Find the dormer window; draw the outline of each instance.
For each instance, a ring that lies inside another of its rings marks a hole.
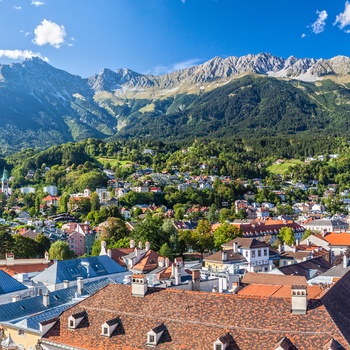
[[[68,319],[68,328],[71,329],[76,329],[84,318],[85,317],[87,317],[87,313],[85,311],[71,315]]]
[[[154,335],[150,335],[149,333],[148,338],[148,343],[151,344],[155,343],[155,336]]]
[[[107,337],[111,337],[114,331],[119,324],[120,322],[120,318],[118,317],[106,321],[103,325],[102,323],[102,330],[101,335]]]
[[[150,346],[156,346],[158,343],[162,335],[166,328],[164,324],[160,324],[162,325],[157,326],[147,333],[147,345]]]
[[[226,333],[217,339],[214,343],[214,345],[213,350],[225,350],[231,343],[231,345],[234,344],[234,341],[230,333]]]

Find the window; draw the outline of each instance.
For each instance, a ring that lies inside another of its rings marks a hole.
[[[252,250],[252,258],[255,258],[255,250]]]
[[[258,257],[261,257],[261,250],[259,250],[261,249],[257,250],[258,254]]]
[[[18,335],[20,335],[24,336],[25,334],[24,330],[18,329]]]
[[[215,344],[215,350],[222,350],[222,344]]]
[[[264,251],[264,256],[267,256],[267,248],[265,248]]]
[[[248,251],[245,251],[245,256],[247,259],[248,255]]]
[[[73,320],[69,320],[69,326],[70,328],[74,328],[74,321]]]
[[[154,335],[149,335],[149,343],[154,343],[155,342],[155,338]]]
[[[109,334],[108,329],[108,327],[103,327],[103,335],[108,335]]]

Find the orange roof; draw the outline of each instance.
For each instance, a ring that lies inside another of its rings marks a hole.
[[[291,285],[277,285],[255,284],[251,284],[236,293],[240,295],[251,296],[268,297],[283,298],[291,298]],[[326,290],[317,285],[307,286],[308,299],[318,299],[324,294]]]
[[[4,271],[11,276],[22,273],[39,272],[43,271],[51,265],[51,263],[42,264],[37,264],[18,265],[8,266],[1,266],[0,269]]]
[[[331,232],[333,233],[329,233],[324,237],[327,242],[332,245],[339,246],[350,246],[350,234],[345,232],[341,232],[339,233]]]
[[[158,260],[159,254],[152,250],[148,250],[138,263],[134,265],[132,269],[144,272],[150,271],[154,269],[158,266]]]
[[[241,295],[252,296],[271,296],[275,294],[281,287],[280,285],[268,285],[256,284],[252,284],[240,290],[239,290],[237,294]]]

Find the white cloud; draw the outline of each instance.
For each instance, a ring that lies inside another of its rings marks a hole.
[[[161,75],[171,73],[175,71],[176,71],[189,68],[194,66],[200,63],[203,60],[196,58],[192,59],[190,59],[179,62],[176,63],[168,66],[157,66],[146,72],[144,73],[146,74],[157,75]]]
[[[42,6],[46,3],[43,2],[38,0],[32,0],[31,5],[33,5],[37,7]]]
[[[301,36],[301,38],[305,38],[306,36],[306,34],[304,32]]]
[[[15,6],[14,4],[13,9],[16,10],[22,10],[22,7],[20,6]]]
[[[21,33],[26,37],[30,35],[32,33],[28,32],[23,31],[25,30],[20,30],[20,34]]]
[[[34,30],[35,36],[33,40],[33,43],[39,46],[42,46],[47,44],[52,46],[58,49],[65,41],[65,35],[66,37],[65,27],[49,20],[44,19]]]
[[[325,22],[328,16],[327,12],[324,10],[322,11],[316,11],[316,14],[318,14],[318,17],[316,21],[312,24],[311,25],[312,30],[314,34],[319,34],[323,32],[325,28],[326,23]]]
[[[334,23],[332,24],[335,25],[339,23],[339,28],[342,29],[347,26],[350,25],[350,5],[349,1],[346,1],[345,6],[344,12],[337,15]]]
[[[37,57],[47,62],[49,62],[49,60],[47,57],[43,57],[40,53],[34,53],[30,50],[21,50],[15,49],[17,50],[0,50],[0,58],[7,58],[15,60],[19,60],[28,59],[35,57]]]

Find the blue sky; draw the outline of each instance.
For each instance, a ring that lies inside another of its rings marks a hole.
[[[338,55],[350,56],[350,2],[343,0],[191,0],[0,0],[0,63],[16,62],[32,56],[39,56],[55,67],[86,77],[96,74],[103,68],[129,68],[141,73],[161,74],[207,61],[215,56],[227,57],[266,52],[286,58],[291,55],[299,57],[329,58]]]

